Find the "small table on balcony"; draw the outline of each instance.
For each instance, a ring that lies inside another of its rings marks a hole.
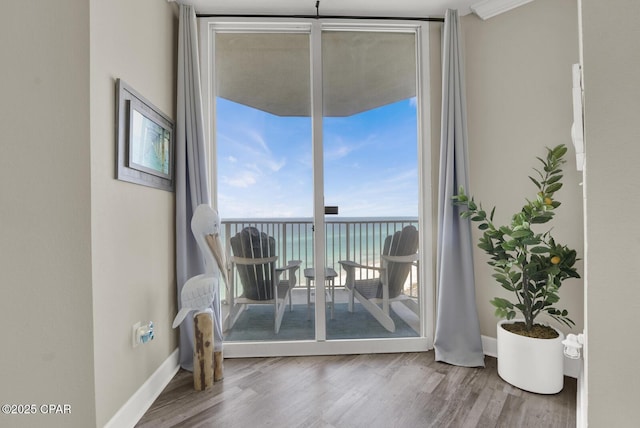
[[[327,295],[329,299],[331,311],[331,320],[334,316],[334,301],[335,303],[334,282],[335,278],[338,276],[337,272],[332,268],[327,267],[325,270],[325,283],[328,283],[330,291],[325,289]],[[310,283],[315,280],[315,272],[314,268],[308,268],[304,270],[304,275],[306,279],[307,293],[308,315],[308,319],[310,319],[311,295],[311,287]]]

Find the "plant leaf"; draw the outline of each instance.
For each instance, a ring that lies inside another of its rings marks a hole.
[[[530,250],[531,253],[538,254],[549,253],[550,251],[550,249],[546,247],[540,246],[535,246],[537,247],[532,247]]]
[[[530,230],[526,229],[522,230],[514,231],[510,236],[515,239],[517,239],[531,236],[533,234]]]
[[[559,159],[560,158],[562,158],[567,152],[567,147],[563,145],[559,145],[553,149],[552,152],[553,156]]]
[[[562,183],[557,182],[552,184],[546,188],[546,192],[550,194],[555,192],[559,190],[562,186]]]
[[[540,183],[535,179],[533,177],[529,176],[529,179],[535,184],[538,189],[542,189],[542,187]]]
[[[559,174],[555,174],[557,175],[554,175],[547,180],[546,179],[546,184],[549,185],[555,183],[563,178],[563,175]]]

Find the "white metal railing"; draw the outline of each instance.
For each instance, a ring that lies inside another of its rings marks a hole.
[[[333,267],[338,273],[335,286],[342,286],[346,275],[338,262],[342,260],[351,260],[364,265],[373,266],[379,265],[385,238],[408,225],[418,226],[418,219],[413,217],[386,218],[337,218],[325,220],[325,259],[327,267]],[[223,240],[226,246],[226,254],[231,255],[230,238],[247,226],[254,227],[275,239],[276,243],[276,253],[280,259],[278,265],[284,265],[289,260],[302,260],[301,270],[313,267],[314,242],[313,221],[309,218],[283,218],[279,219],[223,219]],[[413,267],[405,285],[405,294],[418,297],[418,284],[417,269]],[[369,270],[361,270],[362,279],[374,274]]]

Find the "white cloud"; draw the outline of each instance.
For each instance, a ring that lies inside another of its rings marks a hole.
[[[246,134],[250,139],[252,141],[260,148],[262,152],[271,155],[271,151],[266,142],[263,136],[257,130],[253,129],[245,129]]]
[[[341,159],[347,156],[357,148],[353,146],[342,145],[335,147],[331,150],[325,152],[324,156],[325,160],[336,160]]]
[[[267,165],[271,171],[276,172],[280,171],[286,164],[286,161],[283,157],[281,160],[277,161],[273,160],[275,159],[269,159],[265,161]]]
[[[224,158],[226,162],[218,164],[218,172],[220,176],[221,184],[236,188],[247,188],[265,180],[266,176],[281,171],[287,164],[286,158],[274,156],[264,138],[258,131],[249,129],[238,130],[238,134],[231,137],[220,134],[218,139],[227,154]]]
[[[228,185],[232,187],[241,188],[246,188],[254,185],[257,181],[256,175],[254,173],[244,170],[246,171],[238,171],[233,177],[223,176],[221,178],[221,182]]]
[[[326,188],[325,193],[332,202],[340,206],[340,214],[346,216],[355,216],[360,217],[365,216],[381,216],[385,217],[394,216],[416,216],[418,211],[418,184],[417,168],[400,171],[390,176],[391,171],[382,171],[377,175],[371,175],[369,171],[360,171],[358,177],[345,177],[337,188],[335,184],[332,188]],[[348,183],[347,187],[343,183]]]

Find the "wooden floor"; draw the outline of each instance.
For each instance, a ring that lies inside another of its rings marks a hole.
[[[274,427],[364,427],[371,428],[409,427],[575,427],[576,380],[566,377],[563,392],[551,396],[531,394],[510,386],[498,377],[495,358],[486,357],[486,369],[456,367],[434,361],[434,352],[424,353],[236,359],[225,360],[225,379],[203,393],[192,390],[192,373],[181,370],[139,422],[138,427],[229,427],[233,428]]]

